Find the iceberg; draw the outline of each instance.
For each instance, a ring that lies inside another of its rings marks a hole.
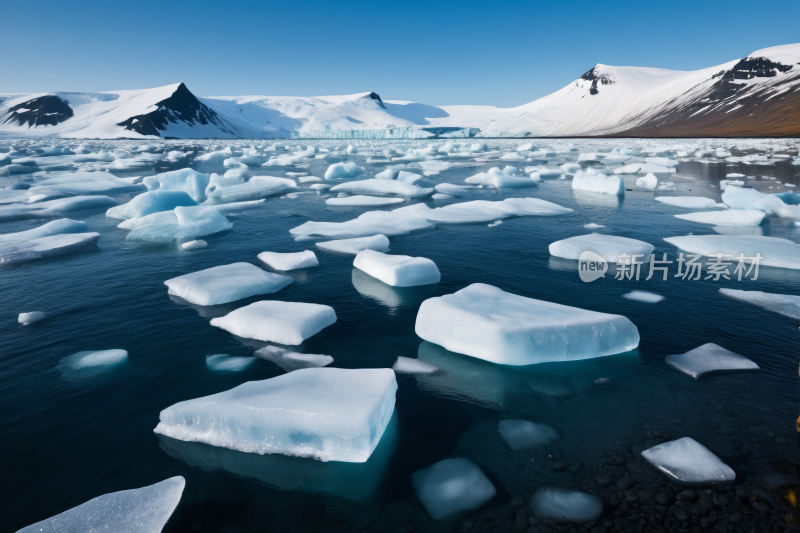
[[[378,197],[362,195],[355,195],[355,196],[336,198],[329,198],[325,201],[327,205],[335,206],[364,207],[368,206],[370,207],[392,205],[405,202],[405,199],[401,198],[396,198]]]
[[[185,168],[179,170],[157,174],[153,176],[148,176],[143,179],[143,183],[149,191],[158,190],[163,190],[182,191],[187,193],[193,200],[199,204],[206,200],[206,189],[209,185],[210,175],[203,174],[189,168]]]
[[[257,257],[273,269],[283,271],[287,271],[304,268],[314,267],[320,265],[313,251],[307,250],[302,252],[292,253],[264,252],[260,253]]]
[[[478,466],[468,459],[454,458],[440,461],[422,470],[415,472],[411,477],[412,484],[421,503],[434,520],[440,520],[458,513],[471,511],[479,508],[496,496],[496,489]]]
[[[760,291],[749,291],[729,289],[722,288],[719,292],[725,296],[752,304],[767,310],[773,312],[795,319],[800,320],[800,296],[784,294],[768,293]]]
[[[96,532],[105,531],[117,533],[161,532],[180,501],[185,485],[185,479],[179,475],[155,484],[137,489],[127,490],[105,494],[50,518],[21,529],[16,533],[41,533]]]
[[[417,314],[415,332],[423,339],[442,346],[448,350],[500,364],[517,366],[556,361],[573,361],[622,353],[635,349],[639,343],[639,334],[635,325],[626,317],[591,311],[511,294],[490,285],[475,283],[453,294],[428,299],[423,302]]]
[[[199,204],[194,200],[184,191],[160,190],[155,190],[143,193],[135,197],[128,203],[111,208],[107,211],[106,216],[117,219],[124,219],[139,218],[154,213],[172,210],[179,206],[196,206]]]
[[[440,368],[426,360],[415,358],[410,358],[399,356],[393,365],[392,369],[397,373],[402,374],[409,374],[430,375],[442,372]]]
[[[59,219],[30,230],[15,233],[5,234],[0,234],[0,244],[22,242],[40,238],[63,234],[82,233],[86,231],[87,227],[85,222],[66,219]]]
[[[249,263],[240,262],[206,269],[176,277],[163,282],[169,288],[168,293],[193,304],[206,306],[224,304],[253,296],[274,293],[292,283],[293,279],[287,276],[267,272],[256,266]]]
[[[750,360],[713,343],[708,343],[682,354],[666,356],[665,363],[696,379],[706,375],[746,371],[757,371],[761,368]]]
[[[399,180],[379,179],[368,179],[338,184],[331,188],[329,192],[345,193],[355,195],[390,196],[399,196],[405,198],[423,198],[431,196],[436,190],[432,187],[422,187],[415,183],[408,183]]]
[[[210,355],[206,357],[206,364],[209,369],[216,371],[240,371],[250,366],[256,359],[252,357],[233,357],[226,354],[218,354],[214,355]]]
[[[555,429],[547,425],[523,420],[507,419],[500,421],[498,429],[500,434],[512,450],[518,450],[530,448],[536,446],[546,445],[558,439],[559,435]]]
[[[753,227],[761,225],[765,216],[765,212],[758,210],[736,209],[727,209],[729,210],[714,212],[703,212],[674,215],[677,218],[693,222],[717,225],[718,226],[746,226]]]
[[[274,301],[259,301],[236,310],[223,317],[211,319],[211,324],[237,336],[286,345],[298,345],[323,329],[335,323],[337,319],[334,309],[325,305],[307,303]]]
[[[99,233],[86,233],[55,235],[33,239],[21,242],[12,242],[0,245],[0,264],[5,265],[24,262],[73,253],[85,250],[95,246],[100,237]]]
[[[664,300],[664,296],[654,293],[646,291],[640,291],[636,290],[622,295],[624,298],[645,303],[657,303]]]
[[[410,287],[438,283],[441,278],[440,272],[434,262],[427,258],[404,256],[400,255],[396,256],[386,254],[372,250],[363,250],[356,255],[353,266],[388,285],[399,287]]]
[[[342,239],[330,241],[317,242],[315,245],[325,250],[351,254],[357,254],[364,250],[374,250],[380,252],[385,252],[389,250],[389,239],[384,235],[379,234],[373,236],[348,239]]]
[[[281,347],[269,345],[254,352],[256,356],[262,359],[273,362],[287,372],[308,368],[319,368],[327,366],[334,362],[334,358],[328,355],[316,354],[309,354],[294,352]]]
[[[712,199],[703,197],[683,196],[676,196],[674,197],[668,196],[666,197],[655,197],[654,200],[670,205],[679,207],[696,209],[705,208],[717,207],[717,202]]]
[[[664,240],[680,249],[693,254],[697,254],[708,257],[715,257],[721,253],[726,260],[733,261],[732,275],[737,264],[737,258],[740,254],[744,254],[745,258],[755,257],[758,252],[761,256],[760,265],[793,269],[800,269],[800,245],[786,239],[773,237],[750,235],[690,235],[665,238]],[[750,265],[749,258],[745,264]]]
[[[549,245],[549,251],[552,256],[574,260],[578,260],[581,254],[587,250],[597,253],[609,262],[616,263],[620,255],[626,254],[632,257],[637,255],[636,262],[646,263],[650,262],[650,256],[654,250],[654,246],[639,240],[616,236],[593,233],[588,235],[578,236],[554,242]],[[631,259],[624,260],[630,263]]]
[[[34,312],[22,313],[19,314],[18,319],[19,324],[24,325],[30,325],[45,319],[46,318],[46,314],[40,311],[32,311]]]
[[[603,504],[599,497],[587,493],[562,489],[538,489],[530,501],[530,510],[538,517],[559,522],[578,523],[583,523],[595,520],[599,517],[603,509]]]
[[[389,369],[306,368],[265,380],[248,382],[227,391],[178,403],[162,410],[155,433],[183,441],[199,442],[249,453],[274,454],[313,458],[321,461],[366,462],[376,448],[393,414],[397,387],[394,372]]]
[[[329,166],[324,175],[325,180],[352,179],[364,174],[365,173],[365,169],[356,165],[355,163],[349,162],[342,162],[338,163],[335,163]]]
[[[696,485],[701,486],[733,482],[736,477],[735,472],[704,446],[688,436],[680,439],[660,444],[641,452],[642,456],[672,481],[684,485]]]
[[[604,174],[589,175],[587,174],[576,174],[572,181],[572,190],[578,190],[605,194],[621,197],[625,195],[625,188],[623,178],[616,176],[608,176]]]

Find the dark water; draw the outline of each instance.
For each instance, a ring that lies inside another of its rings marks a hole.
[[[669,236],[713,233],[712,227],[679,220],[671,215],[690,211],[653,202],[654,193],[632,190],[622,202],[608,196],[572,193],[569,181],[553,181],[529,190],[477,192],[464,200],[532,196],[575,209],[569,216],[512,218],[493,228],[484,224],[451,226],[391,239],[391,252],[434,259],[443,275],[439,285],[414,289],[393,289],[352,269],[353,256],[329,253],[291,238],[288,230],[308,220],[344,221],[365,211],[357,208],[328,208],[318,196],[268,200],[263,209],[232,217],[233,231],[205,238],[209,247],[195,251],[125,242],[126,234],[100,211],[71,214],[102,234],[97,251],[0,268],[0,406],[0,454],[3,458],[2,530],[11,531],[49,517],[104,493],[148,485],[179,474],[188,480],[182,501],[165,531],[319,531],[345,521],[335,517],[339,503],[356,500],[363,509],[408,507],[413,496],[409,474],[447,457],[468,457],[481,467],[499,490],[497,501],[547,485],[579,488],[595,476],[593,466],[646,440],[654,429],[671,439],[690,436],[707,446],[737,471],[737,481],[752,478],[798,460],[795,423],[798,413],[798,324],[793,320],[718,295],[721,287],[800,295],[800,271],[763,268],[758,281],[616,281],[611,277],[588,284],[581,282],[572,265],[549,258],[550,242],[588,232],[582,226],[591,222],[607,226],[600,232],[645,240],[674,260],[677,250],[661,239]],[[209,320],[262,298],[327,304],[335,308],[339,321],[302,345],[300,351],[331,355],[339,368],[390,367],[398,356],[427,358],[448,372],[441,380],[400,375],[395,416],[378,450],[366,465],[325,464],[282,457],[261,457],[159,438],[152,432],[161,410],[177,402],[230,389],[246,381],[267,379],[284,373],[277,365],[259,359],[241,372],[213,372],[205,366],[207,354],[249,356],[264,343],[238,339],[209,324]],[[455,354],[421,341],[414,333],[415,314],[423,299],[453,292],[475,282],[487,283],[516,294],[628,317],[639,329],[642,344],[633,353],[579,362],[506,367]],[[290,273],[295,282],[276,294],[209,308],[189,306],[169,298],[163,280],[217,265],[245,261],[262,266],[255,256],[262,251],[294,252],[314,248],[321,266]],[[708,342],[716,343],[754,360],[763,371],[695,380],[666,367],[663,356],[686,351]],[[522,457],[509,451],[497,432],[497,422],[507,418],[522,418],[555,426],[562,437],[551,451],[578,471],[554,474],[546,456]],[[127,349],[128,361],[76,381],[56,370],[60,360],[80,350]],[[713,180],[683,168],[672,195],[720,196]],[[497,164],[485,163],[476,168],[451,168],[430,180],[460,184],[468,176]],[[798,229],[785,220],[772,219],[764,234],[800,241]],[[652,291],[667,297],[656,305],[621,298],[632,289]],[[47,311],[49,319],[26,328],[17,324],[17,314],[35,310]],[[40,226],[41,221],[0,223],[2,234]],[[326,165],[313,162],[309,172],[320,176]]]

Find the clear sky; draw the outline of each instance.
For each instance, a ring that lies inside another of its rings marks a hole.
[[[45,0],[34,2],[6,2],[0,12],[0,92],[102,91],[156,87],[182,81],[198,96],[254,94],[308,96],[376,91],[383,99],[412,100],[434,105],[481,104],[508,107],[526,103],[561,88],[598,63],[692,70],[727,62],[761,48],[800,41],[800,0],[655,2],[564,1],[547,3],[497,0],[423,1],[204,1],[135,0],[130,2]]]

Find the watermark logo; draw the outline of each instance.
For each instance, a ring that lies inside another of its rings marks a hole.
[[[608,263],[603,257],[596,253],[588,250],[582,252],[579,258],[579,273],[580,279],[584,282],[591,282],[601,277],[605,277],[605,275],[608,270]]]

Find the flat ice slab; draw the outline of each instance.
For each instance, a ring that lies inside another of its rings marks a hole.
[[[169,287],[169,294],[176,296],[196,305],[217,305],[231,302],[257,295],[270,294],[278,291],[292,283],[293,279],[287,276],[267,272],[252,264],[243,262],[219,266],[187,274],[170,279],[163,283]]]
[[[591,311],[511,294],[490,285],[475,283],[453,294],[431,298],[423,302],[417,315],[415,330],[422,339],[440,345],[449,350],[496,363],[516,366],[556,361],[572,361],[622,353],[632,350],[639,345],[639,331],[627,317]]]
[[[630,256],[637,255],[636,262],[649,263],[650,255],[654,250],[654,246],[646,242],[628,238],[594,233],[587,235],[578,236],[554,242],[548,246],[551,256],[560,257],[566,259],[578,260],[582,252],[589,250],[598,254],[603,257],[609,262],[617,262],[619,255],[626,254]],[[628,257],[627,262],[633,261]]]
[[[294,352],[281,347],[269,345],[254,352],[256,356],[262,359],[273,362],[287,372],[308,368],[319,368],[327,366],[334,362],[334,358],[328,355],[318,354],[309,354]]]
[[[664,300],[664,296],[654,293],[646,291],[640,291],[636,290],[622,295],[624,298],[645,303],[657,303]]]
[[[398,196],[404,198],[422,198],[430,196],[435,192],[434,187],[423,187],[414,183],[408,183],[398,180],[376,179],[369,179],[365,180],[357,181],[336,185],[329,190],[332,192],[340,193],[342,192],[354,195],[387,196]]]
[[[742,356],[713,343],[708,343],[682,354],[666,356],[665,363],[697,379],[704,375],[746,371],[757,371],[761,369],[757,364]]]
[[[163,410],[155,432],[180,440],[204,443],[250,453],[285,455],[312,458],[323,461],[366,462],[380,440],[394,411],[397,386],[394,373],[389,369],[363,369],[307,368],[265,380],[248,382],[227,391],[178,403]]]
[[[677,218],[694,222],[722,226],[759,226],[763,221],[766,214],[762,211],[757,210],[735,209],[730,209],[722,211],[703,212],[673,215]]]
[[[91,247],[100,239],[100,233],[86,233],[55,235],[33,239],[22,242],[14,242],[0,245],[0,264],[10,264],[19,263],[78,252]]]
[[[519,450],[548,444],[558,439],[559,435],[555,429],[547,425],[523,420],[508,419],[500,421],[498,430],[504,440],[512,450]]]
[[[52,221],[33,229],[15,233],[4,234],[0,234],[0,245],[8,243],[28,241],[34,239],[56,235],[80,233],[86,232],[87,227],[85,222],[66,219],[60,219]]]
[[[365,207],[368,206],[382,206],[399,204],[407,201],[403,198],[381,197],[362,195],[353,196],[338,198],[330,198],[326,199],[326,204],[333,206]]]
[[[298,345],[326,327],[335,323],[337,319],[334,309],[325,305],[307,303],[274,301],[259,301],[236,310],[223,317],[211,319],[211,324],[238,336],[286,345]]]
[[[670,205],[679,207],[696,209],[703,208],[711,208],[716,206],[717,202],[712,199],[704,197],[686,196],[668,196],[666,197],[655,197],[654,200]]]
[[[800,320],[800,296],[761,292],[763,291],[748,291],[722,288],[719,292],[723,295],[761,307],[765,309],[791,318]]]
[[[457,513],[471,511],[481,507],[496,495],[496,489],[478,466],[468,459],[458,458],[441,460],[427,468],[416,472],[410,477],[418,498],[426,510],[435,521],[446,518]]]
[[[306,250],[306,251],[294,253],[264,252],[258,254],[258,258],[273,269],[283,271],[287,271],[304,268],[314,267],[319,265],[318,259],[313,251]]]
[[[389,250],[390,242],[386,236],[380,234],[367,237],[363,237],[350,239],[342,239],[330,241],[318,242],[315,245],[326,250],[352,254],[357,254],[364,250],[374,250],[380,252],[385,252]]]
[[[137,489],[127,490],[105,494],[50,518],[21,529],[17,533],[41,533],[100,532],[128,533],[161,532],[180,501],[185,485],[185,479],[181,476],[176,476],[155,484]]]
[[[289,231],[293,236],[322,236],[334,238],[351,238],[371,236],[382,234],[386,236],[393,236],[404,235],[415,231],[434,228],[436,223],[423,219],[399,215],[393,212],[379,211],[370,211],[361,214],[358,218],[343,222],[321,222],[309,221]]]
[[[434,284],[439,282],[441,278],[440,272],[434,262],[427,258],[396,255],[390,255],[372,250],[365,250],[358,253],[354,261],[355,267],[389,285],[400,287],[407,287]]]
[[[749,235],[689,235],[665,238],[664,240],[680,249],[690,253],[710,257],[721,253],[725,256],[730,255],[733,265],[730,270],[732,275],[737,264],[736,258],[742,253],[747,257],[755,257],[758,252],[762,258],[759,265],[793,269],[800,269],[800,245],[786,239],[773,237]],[[750,261],[745,261],[749,269]]]
[[[603,508],[602,502],[598,497],[591,494],[575,491],[560,489],[539,489],[532,498],[530,503],[531,511],[539,517],[561,522],[578,523],[593,521],[599,517]]]
[[[641,452],[642,456],[672,481],[680,484],[691,485],[708,485],[732,482],[736,477],[735,472],[704,446],[688,436],[680,439],[661,444]]]
[[[441,369],[435,365],[423,359],[413,358],[409,358],[400,356],[395,362],[392,368],[396,373],[405,374],[411,374],[428,375],[441,372]]]

